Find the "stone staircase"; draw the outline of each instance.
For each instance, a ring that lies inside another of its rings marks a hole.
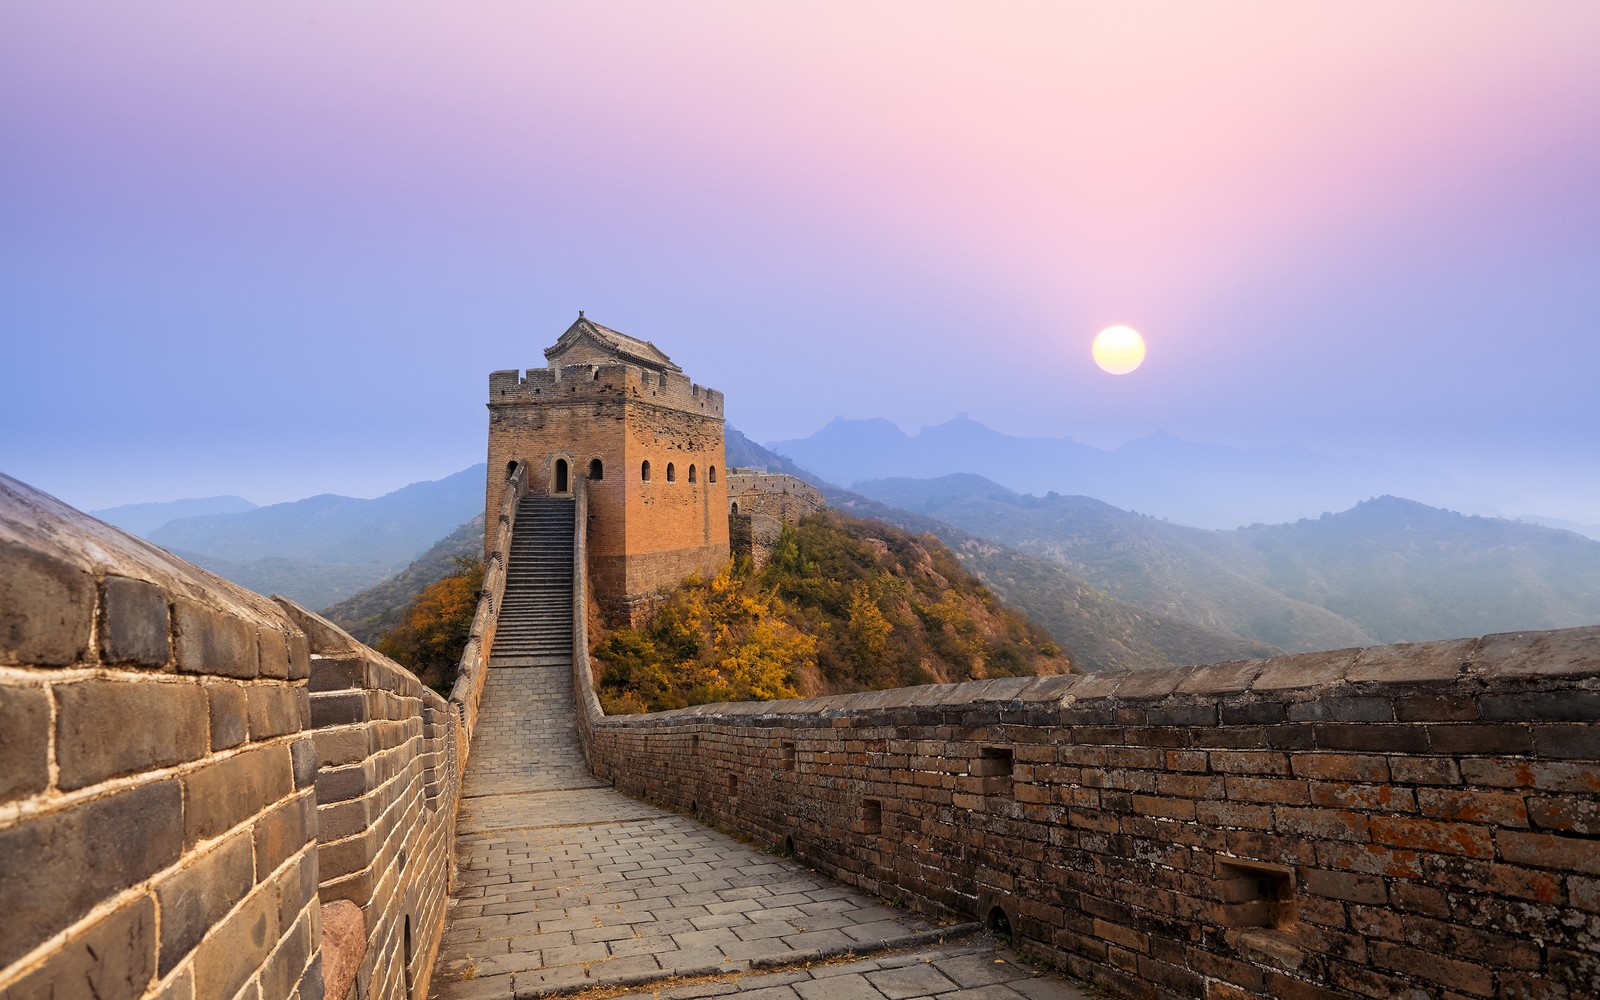
[[[519,500],[507,571],[506,585],[490,659],[493,666],[545,666],[571,663],[573,631],[574,500],[565,497],[529,496]]]

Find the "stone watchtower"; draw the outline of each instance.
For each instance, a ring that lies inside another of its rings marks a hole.
[[[584,477],[588,500],[588,568],[595,595],[605,609],[632,617],[659,589],[674,586],[691,573],[714,573],[729,558],[727,477],[725,469],[723,395],[694,383],[656,346],[587,320],[582,314],[545,353],[547,368],[497,371],[490,374],[486,551],[510,468],[518,459],[529,463],[529,494],[571,495],[577,477]]]

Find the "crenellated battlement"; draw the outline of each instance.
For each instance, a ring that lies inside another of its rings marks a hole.
[[[585,363],[555,367],[495,371],[490,374],[489,403],[495,405],[524,403],[533,404],[567,401],[582,402],[627,399],[720,418],[723,414],[723,392],[695,383],[684,374],[668,371],[655,371],[642,366],[623,363]]]

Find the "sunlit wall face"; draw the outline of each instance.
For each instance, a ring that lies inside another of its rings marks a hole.
[[[1113,443],[1156,430],[1244,445],[1281,439],[1407,461],[1545,460],[1593,444],[1589,386],[1600,367],[1593,274],[1600,252],[1599,7],[1581,4],[1030,4],[318,5],[9,6],[0,16],[0,121],[12,152],[0,160],[0,288],[8,368],[22,372],[0,440],[9,468],[88,505],[185,493],[243,492],[263,501],[327,489],[364,493],[460,468],[482,449],[482,372],[531,363],[578,309],[663,345],[698,378],[728,391],[730,419],[760,439],[806,434],[837,413],[931,424],[960,408],[998,428]],[[1151,346],[1137,379],[1107,379],[1088,359],[1089,339],[1113,322],[1138,327]],[[83,378],[112,379],[121,391],[51,408]],[[87,453],[122,466],[117,476],[88,475]],[[112,496],[102,486],[143,476],[144,489]],[[223,443],[253,459],[218,463]]]

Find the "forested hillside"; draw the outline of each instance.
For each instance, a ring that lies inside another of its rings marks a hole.
[[[760,700],[1002,676],[1068,672],[1072,664],[1044,630],[1002,603],[936,538],[826,510],[786,529],[771,560],[759,572],[737,563],[710,580],[693,578],[675,591],[646,625],[597,636],[593,649],[597,684],[608,712],[638,712],[720,700]]]

